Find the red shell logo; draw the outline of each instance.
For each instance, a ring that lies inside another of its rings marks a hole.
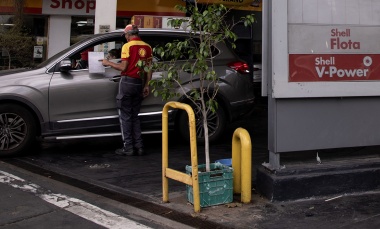
[[[140,57],[145,57],[147,53],[145,49],[144,48],[140,48],[138,51]]]

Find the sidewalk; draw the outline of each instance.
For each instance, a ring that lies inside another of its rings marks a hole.
[[[380,192],[370,192],[351,194],[345,194],[291,201],[271,202],[256,191],[256,172],[263,162],[268,162],[265,108],[259,108],[261,112],[257,112],[250,117],[252,121],[246,128],[250,133],[253,144],[252,165],[252,200],[250,204],[239,204],[240,196],[234,196],[234,203],[204,208],[201,209],[201,213],[195,214],[193,206],[186,201],[186,184],[169,180],[169,203],[162,203],[161,152],[160,143],[162,135],[149,135],[144,137],[147,155],[140,157],[125,157],[114,154],[114,149],[121,144],[119,139],[112,138],[97,140],[89,139],[84,141],[50,142],[43,143],[43,150],[39,155],[28,156],[7,160],[12,164],[26,166],[44,175],[63,182],[67,182],[100,195],[105,195],[151,211],[158,214],[197,228],[373,228],[380,228]],[[181,171],[190,163],[190,147],[174,136],[169,136],[169,167]],[[225,138],[220,142],[211,146],[211,161],[231,157],[232,131],[241,125],[245,125],[243,120],[231,126]],[[314,151],[284,156],[282,162],[291,167],[298,165],[301,159],[303,163],[315,163]],[[370,155],[379,156],[380,148],[372,147],[359,149],[343,149],[336,153],[336,157],[359,157],[366,153]],[[198,146],[198,164],[204,163],[203,146]],[[322,160],[326,160],[332,152],[320,153]]]

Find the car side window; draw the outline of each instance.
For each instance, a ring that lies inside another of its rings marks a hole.
[[[78,52],[72,56],[73,62],[73,68],[78,70],[81,69],[87,69],[88,67],[88,53],[93,51],[97,52],[102,51],[104,52],[104,58],[112,59],[114,61],[120,60],[121,52],[121,48],[123,44],[123,43],[118,41],[114,41],[112,42],[107,42],[96,44]],[[114,47],[110,50],[109,47]]]
[[[79,52],[79,56],[78,54],[75,55],[76,58],[80,57],[78,58],[80,59],[75,59],[73,64],[73,68],[78,70],[81,69],[87,69],[88,67],[88,53],[94,51],[94,46],[92,46],[88,48]]]
[[[150,45],[153,49],[156,47],[164,47],[168,43],[175,43],[180,41],[181,42],[185,41],[188,37],[182,36],[172,36],[168,35],[164,36],[155,36],[149,35],[151,36],[142,36],[143,41],[144,41]],[[200,42],[198,38],[192,38],[191,41],[190,45],[189,50],[194,48],[197,47]],[[154,52],[153,54],[154,56],[154,60],[159,61],[167,61],[171,59],[173,58],[171,56],[167,57],[163,60],[161,56],[157,56]],[[179,60],[188,60],[189,58],[188,51],[184,50],[179,58]],[[211,54],[213,57],[219,54],[219,50],[213,46],[211,48]]]
[[[88,53],[93,51],[97,52],[102,51],[104,52],[104,56],[105,58],[109,56],[109,55],[108,51],[110,51],[112,46],[113,51],[119,51],[120,53],[119,55],[116,55],[116,59],[112,60],[116,63],[118,58],[120,61],[121,50],[122,45],[126,42],[125,38],[119,37],[115,37],[113,38],[109,38],[98,41],[86,46],[84,46],[79,50],[67,57],[66,59],[71,62],[71,66],[70,69],[65,68],[65,71],[70,70],[83,70],[88,69]],[[54,69],[54,71],[61,71],[59,70],[62,66],[59,65],[62,63],[58,63]]]
[[[187,39],[183,36],[169,36],[171,35],[160,36],[154,35],[156,36],[150,35],[142,35],[141,37],[143,41],[144,41],[149,44],[152,48],[153,49],[156,47],[161,47],[165,48],[165,45],[168,43],[174,43],[180,41],[184,41]],[[154,60],[159,61],[167,61],[171,59],[173,57],[168,57],[164,59],[160,56],[157,56],[154,52],[153,54],[154,56]],[[182,56],[178,59],[181,60],[188,60],[189,58],[186,51],[184,51]]]

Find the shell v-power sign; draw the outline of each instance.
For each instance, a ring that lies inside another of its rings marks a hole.
[[[289,82],[331,81],[359,81],[380,80],[380,57],[379,53],[380,49],[379,43],[377,38],[380,37],[380,29],[372,26],[334,26],[322,25],[316,26],[294,25],[290,25],[291,37],[289,45]]]

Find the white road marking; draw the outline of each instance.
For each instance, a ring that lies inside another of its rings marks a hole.
[[[36,184],[31,183],[21,178],[9,173],[0,170],[0,183],[3,183],[26,192],[32,193],[45,201],[61,208],[72,213],[97,224],[103,226],[107,228],[118,229],[125,228],[142,229],[146,229],[151,228],[144,225],[142,225],[134,221],[108,211],[83,201],[79,199],[74,198],[61,194],[55,193],[51,193],[51,191],[43,188]]]

